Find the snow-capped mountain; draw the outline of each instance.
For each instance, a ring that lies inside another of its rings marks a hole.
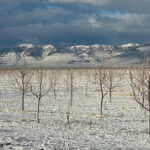
[[[137,43],[128,43],[126,44],[120,45],[120,47],[125,48],[135,47],[139,47],[141,45]]]
[[[71,66],[97,66],[103,63],[106,65],[112,66],[116,66],[141,65],[141,64],[146,61],[143,59],[146,59],[148,63],[150,62],[149,58],[150,52],[150,42],[148,42],[144,44],[133,43],[129,43],[117,46],[109,45],[102,45],[98,44],[92,45],[76,45],[67,47],[63,49],[62,50],[58,49],[52,45],[43,45],[25,44],[27,43],[20,44],[10,48],[1,48],[0,51],[0,66],[3,67],[20,67],[25,65],[25,64],[29,67],[42,67],[40,66],[47,67]]]

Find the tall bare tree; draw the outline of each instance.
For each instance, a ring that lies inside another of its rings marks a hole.
[[[67,121],[69,125],[70,123],[70,110],[73,104],[73,97],[74,85],[74,81],[75,75],[74,74],[74,70],[68,70],[66,76],[65,80],[66,84],[66,86],[67,90],[70,95],[70,100],[68,102],[67,111],[66,113],[67,117]]]
[[[73,97],[74,85],[74,81],[75,75],[74,74],[74,70],[69,70],[67,73],[67,77],[66,75],[67,78],[65,80],[68,92],[70,93],[70,102],[69,102],[72,107],[73,103]]]
[[[91,81],[90,82],[91,78],[91,74],[90,71],[85,71],[85,74],[84,75],[86,80],[85,87],[85,92],[86,98],[88,96],[88,92],[89,84]]]
[[[41,69],[42,70],[37,70],[36,73],[36,80],[35,78],[36,82],[31,84],[30,85],[30,90],[33,95],[34,96],[36,97],[38,102],[37,105],[37,122],[39,123],[40,121],[39,116],[40,110],[40,106],[42,98],[47,95],[51,88],[52,87],[48,84],[50,83],[45,82],[47,81],[46,78],[46,71],[44,71]]]
[[[31,71],[25,69],[21,69],[23,70],[19,70],[14,72],[11,71],[11,73],[9,73],[10,81],[11,85],[20,92],[21,96],[21,100],[22,106],[21,104],[21,109],[24,110],[24,98],[26,93],[29,89],[29,85],[32,77],[32,75]]]
[[[61,72],[60,70],[51,70],[49,73],[50,84],[52,88],[55,99],[57,98],[57,92],[56,94],[57,90],[56,92],[57,89],[57,85],[59,84],[59,80],[58,82]]]
[[[150,133],[150,71],[147,69],[143,70],[143,69],[139,70],[133,70],[135,71],[130,70],[130,81],[131,85],[134,98],[134,99],[138,104],[142,106],[142,108],[149,112],[149,135]]]
[[[106,69],[102,66],[100,66],[99,69],[95,70],[96,83],[99,85],[99,90],[101,95],[100,102],[100,112],[102,115],[103,111],[103,106],[104,98],[108,93],[107,87],[106,86],[108,83],[107,73]]]
[[[117,74],[116,72],[117,71],[112,68],[109,68],[107,72],[107,77],[108,83],[107,81],[106,88],[107,86],[109,93],[109,98],[111,103],[112,99],[112,94],[113,90],[119,86],[119,81],[122,79],[118,76],[121,76],[121,74]]]

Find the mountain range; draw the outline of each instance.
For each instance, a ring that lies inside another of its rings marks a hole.
[[[25,43],[16,45],[16,46],[5,48],[0,48],[0,67],[21,67],[25,66],[30,67],[64,67],[62,66],[68,67],[73,66],[77,67],[98,66],[102,64],[106,65],[107,66],[130,66],[141,65],[145,63],[149,64],[150,62],[150,57],[149,59],[150,51],[150,42],[149,42],[142,44],[134,43],[130,43],[122,45],[117,46],[109,45],[96,44],[94,45],[78,45],[70,46],[63,48],[57,48],[52,45],[37,45]]]

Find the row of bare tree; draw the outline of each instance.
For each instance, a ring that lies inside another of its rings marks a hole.
[[[57,96],[57,92],[56,94],[58,84],[61,84],[58,82],[60,82],[59,78],[61,78],[61,72],[60,70],[48,71],[40,69],[35,71],[24,69],[26,70],[20,70],[14,71],[9,73],[9,78],[10,82],[13,87],[14,88],[18,90],[21,96],[21,109],[24,110],[25,96],[27,94],[30,92],[33,96],[37,98],[37,120],[39,123],[39,116],[41,99],[45,96],[51,91],[52,91],[56,100]],[[101,67],[93,72],[95,79],[95,84],[97,84],[99,88],[100,96],[100,112],[102,115],[103,111],[103,104],[105,96],[109,93],[110,101],[111,103],[112,99],[112,93],[115,88],[119,86],[120,76],[115,70],[109,69],[105,69]],[[67,70],[65,76],[64,82],[66,86],[67,92],[70,93],[70,100],[68,100],[67,119],[69,124],[70,120],[70,108],[73,104],[73,99],[74,87],[75,85],[74,80],[76,77],[77,71],[75,70]],[[86,78],[86,88],[85,86],[86,92],[86,96],[87,94],[89,81],[91,77],[91,73],[88,71],[83,71],[84,75]],[[82,72],[80,70],[79,77]]]
[[[38,123],[40,122],[39,118],[40,108],[40,104],[43,97],[47,95],[50,91],[52,91],[56,100],[57,96],[57,88],[60,84],[61,72],[60,70],[48,71],[41,69],[35,71],[29,70],[25,69],[27,70],[20,70],[12,72],[9,73],[10,81],[11,85],[20,92],[21,98],[22,110],[24,110],[24,104],[25,94],[29,93],[30,92],[33,96],[37,98],[37,119]],[[86,96],[88,92],[89,83],[92,75],[92,77],[94,77],[95,84],[97,85],[99,89],[98,90],[100,94],[100,112],[102,115],[103,111],[103,105],[106,95],[110,96],[109,97],[110,102],[112,102],[112,93],[116,87],[119,87],[119,82],[123,79],[125,74],[127,70],[123,71],[119,71],[111,68],[107,68],[107,69],[102,66],[97,69],[90,72],[90,71],[83,70],[83,71],[79,70],[79,74],[83,73],[86,79],[85,90],[86,88]],[[134,98],[135,101],[142,106],[142,108],[149,112],[149,135],[150,133],[150,70],[148,69],[142,68],[144,69],[131,69],[129,72],[130,83]],[[68,124],[70,123],[70,111],[73,104],[74,91],[75,83],[75,78],[79,78],[75,75],[77,75],[77,70],[67,70],[65,76],[64,82],[67,90],[70,96],[69,97],[66,115]]]

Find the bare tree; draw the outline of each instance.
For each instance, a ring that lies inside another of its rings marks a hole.
[[[106,84],[106,88],[107,86],[109,93],[109,98],[111,103],[112,99],[112,93],[115,88],[118,87],[119,83],[119,81],[122,79],[118,76],[121,76],[121,74],[118,75],[118,73],[117,75],[115,70],[112,69],[114,68],[109,68],[108,71],[107,75],[108,83]]]
[[[142,70],[140,77],[139,75],[139,77],[142,82],[140,83],[139,81],[139,84],[142,84],[138,86],[141,86],[142,90],[141,88],[143,94],[141,95],[142,97],[142,107],[143,107],[145,99],[145,95],[147,91],[146,91],[144,83],[143,79],[144,81],[145,77],[145,71],[143,67]],[[139,94],[141,92],[138,92],[138,96]]]
[[[110,103],[112,99],[112,90],[114,89],[113,82],[114,77],[113,79],[114,75],[114,70],[113,72],[112,68],[109,69],[108,78],[109,84],[108,85],[108,89],[109,91]]]
[[[36,97],[38,101],[37,106],[37,120],[38,124],[40,122],[39,115],[40,111],[40,107],[41,99],[45,96],[47,95],[51,88],[52,87],[48,85],[50,84],[46,84],[46,70],[45,72],[41,69],[42,70],[37,70],[36,73],[36,81],[37,79],[36,83],[33,84],[32,82],[32,86],[30,83],[30,90],[33,95],[34,96]]]
[[[22,105],[21,109],[24,110],[24,98],[26,93],[29,89],[29,84],[31,80],[32,75],[31,71],[27,70],[22,69],[24,70],[20,70],[13,72],[12,71],[9,75],[10,79],[10,82],[13,87],[13,88],[17,89],[20,93],[21,95],[21,99]]]
[[[70,123],[70,111],[71,107],[73,104],[73,96],[74,82],[74,71],[73,70],[69,70],[66,75],[66,80],[65,78],[66,86],[67,90],[70,95],[70,100],[68,102],[67,111],[66,113],[67,117],[67,121],[69,125]]]
[[[56,99],[57,95],[56,91],[57,87],[57,86],[59,82],[58,82],[60,74],[61,74],[61,71],[59,70],[54,70],[50,71],[49,77],[50,81],[50,84],[52,88],[55,99]]]
[[[74,71],[73,70],[69,70],[67,73],[67,78],[65,80],[67,89],[70,94],[70,102],[69,103],[71,104],[68,104],[72,106],[73,104],[73,98],[74,84],[74,80],[75,76],[74,75]]]
[[[85,88],[85,94],[87,98],[88,95],[88,91],[90,80],[90,75],[91,77],[90,71],[85,71],[85,74],[84,75],[86,79]]]
[[[104,98],[108,93],[107,87],[106,86],[108,83],[107,73],[105,68],[102,66],[100,66],[99,69],[95,70],[96,83],[99,85],[101,97],[100,100],[100,111],[101,115],[103,111],[103,106]]]
[[[150,133],[150,71],[145,69],[146,70],[141,69],[143,70],[133,70],[135,71],[130,70],[130,81],[132,89],[133,95],[134,95],[134,99],[138,104],[142,106],[142,108],[149,112],[149,135]]]

